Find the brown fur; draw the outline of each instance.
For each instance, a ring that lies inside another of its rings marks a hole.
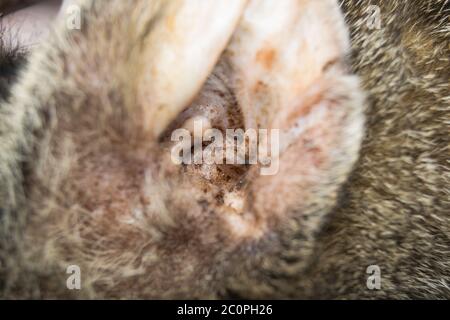
[[[368,96],[367,123],[360,152],[364,104],[356,78],[347,72],[344,49],[333,59],[305,65],[318,74],[319,91],[310,90],[308,79],[298,92],[304,104],[266,110],[257,106],[273,105],[278,89],[270,79],[253,84],[233,58],[241,54],[239,38],[235,38],[196,99],[169,127],[168,133],[194,115],[208,114],[215,128],[260,126],[290,128],[293,117],[308,117],[321,101],[327,106],[320,122],[315,121],[302,138],[296,138],[282,154],[279,175],[258,177],[258,168],[235,166],[175,166],[170,162],[168,134],[155,140],[145,129],[143,111],[149,102],[142,99],[140,82],[147,52],[159,48],[146,40],[165,7],[164,1],[137,1],[131,6],[122,1],[84,1],[86,13],[82,30],[68,33],[59,25],[47,43],[33,53],[17,85],[12,88],[11,98],[0,106],[0,280],[3,298],[56,298],[60,297],[123,298],[449,298],[450,230],[448,195],[449,46],[448,1],[370,1],[381,6],[382,29],[370,30],[365,27],[367,1],[342,1],[353,44],[352,66]],[[265,48],[255,56],[267,74],[286,76],[277,51]],[[71,264],[81,265],[83,290],[74,293],[65,288],[65,268]],[[366,288],[366,267],[376,264],[382,269],[382,289],[374,292]],[[331,23],[344,40],[345,30],[337,19]],[[245,230],[241,234],[229,221],[238,221]],[[203,106],[212,101],[218,110]]]

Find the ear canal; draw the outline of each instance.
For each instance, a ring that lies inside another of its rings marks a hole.
[[[200,0],[184,1],[176,1],[166,3],[166,9],[159,18],[165,22],[156,24],[155,28],[146,40],[148,50],[143,54],[145,58],[145,67],[139,91],[141,103],[146,106],[143,121],[148,125],[153,136],[158,136],[175,117],[194,99],[216,64],[232,35],[244,9],[247,0],[229,0],[207,1]]]
[[[323,216],[334,205],[339,187],[347,177],[357,157],[363,132],[363,112],[364,100],[356,77],[348,73],[345,63],[345,57],[349,49],[349,43],[343,17],[335,1],[297,0],[276,1],[266,0],[251,0],[244,14],[241,23],[230,44],[227,55],[233,70],[233,80],[237,98],[244,115],[245,129],[280,129],[280,139],[278,144],[279,154],[272,154],[273,171],[261,176],[261,168],[252,167],[248,176],[246,212],[250,220],[243,219],[240,227],[249,225],[248,230],[266,230],[290,217],[300,221],[300,231],[307,234],[319,227]],[[259,236],[265,232],[256,232]]]

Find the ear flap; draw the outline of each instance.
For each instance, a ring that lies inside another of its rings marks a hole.
[[[243,0],[226,0],[212,1],[194,0],[192,1],[171,1],[165,4],[166,7],[161,16],[154,18],[166,21],[154,25],[152,32],[145,40],[147,47],[143,54],[145,60],[143,76],[140,82],[139,94],[142,104],[152,106],[144,109],[144,123],[151,126],[152,135],[158,136],[167,126],[195,97],[213,69],[231,37],[247,1]],[[154,46],[158,46],[157,51]]]
[[[357,78],[349,74],[345,64],[349,43],[343,18],[335,1],[291,0],[276,2],[269,0],[252,0],[248,7],[230,45],[228,55],[232,65],[237,98],[243,111],[246,129],[280,129],[279,156],[272,154],[272,165],[275,170],[267,175],[260,175],[260,168],[252,167],[248,180],[245,214],[238,223],[233,219],[233,225],[239,226],[239,230],[248,230],[244,234],[261,235],[292,218],[298,222],[297,229],[304,235],[311,235],[318,229],[324,216],[335,203],[338,189],[345,180],[357,158],[363,131],[363,98]],[[273,148],[278,141],[268,141]]]

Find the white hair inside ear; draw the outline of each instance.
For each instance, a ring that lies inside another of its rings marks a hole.
[[[11,13],[1,18],[1,26],[4,32],[3,45],[7,47],[16,48],[14,47],[28,48],[37,44],[47,35],[49,28],[54,20],[62,10],[72,3],[74,0],[42,0],[32,5]]]

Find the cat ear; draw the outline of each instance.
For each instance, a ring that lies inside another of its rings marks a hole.
[[[278,1],[264,0],[253,0],[248,6],[227,52],[233,69],[236,95],[244,115],[246,129],[258,129],[279,130],[279,141],[268,139],[268,148],[272,150],[271,169],[262,174],[261,168],[253,167],[248,176],[246,213],[238,220],[233,217],[233,224],[240,230],[253,230],[246,233],[263,234],[270,228],[292,217],[298,222],[302,233],[311,234],[319,227],[324,215],[335,203],[339,186],[344,182],[357,158],[363,131],[363,98],[357,78],[349,73],[345,60],[350,46],[343,17],[335,1],[297,0]]]

